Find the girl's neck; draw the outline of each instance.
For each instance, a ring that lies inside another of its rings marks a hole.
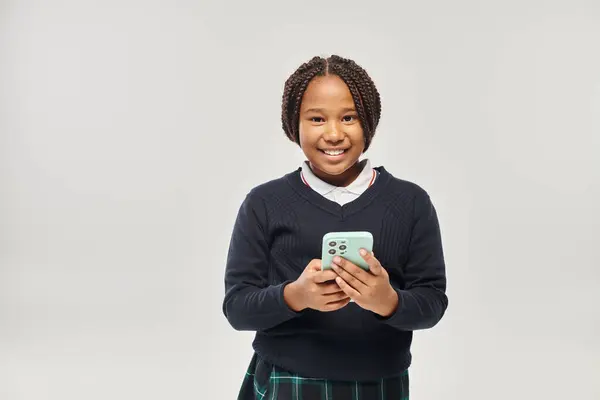
[[[332,185],[340,187],[345,187],[349,185],[357,179],[365,165],[365,161],[357,161],[355,164],[339,175],[330,175],[323,172],[313,167],[311,163],[308,163],[311,169],[315,176],[324,181]]]

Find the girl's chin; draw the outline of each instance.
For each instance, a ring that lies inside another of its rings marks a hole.
[[[337,176],[341,175],[347,171],[353,164],[345,164],[331,165],[319,163],[310,163],[314,169],[315,167],[322,173],[332,176]]]

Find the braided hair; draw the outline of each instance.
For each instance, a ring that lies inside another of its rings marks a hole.
[[[349,89],[353,99],[363,131],[365,143],[364,152],[368,149],[380,119],[381,111],[380,95],[374,83],[365,70],[353,61],[333,54],[329,58],[315,57],[303,64],[286,80],[282,98],[282,126],[285,134],[290,140],[299,144],[299,115],[302,98],[309,83],[315,76],[337,75],[345,82]]]

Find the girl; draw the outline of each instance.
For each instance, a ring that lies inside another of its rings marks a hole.
[[[282,106],[282,122],[285,135],[300,146],[307,159],[297,170],[251,189],[241,206],[233,229],[226,265],[223,311],[233,329],[255,331],[254,353],[237,399],[284,400],[409,399],[408,370],[411,362],[412,331],[434,327],[447,309],[445,265],[439,226],[435,209],[427,193],[418,185],[395,177],[382,166],[373,168],[368,159],[358,160],[371,144],[381,114],[380,95],[368,74],[353,61],[335,55],[326,59],[315,57],[298,68],[285,83]],[[374,238],[373,253],[361,252],[370,269],[365,271],[343,258],[335,258],[331,269],[322,270],[320,260],[322,236],[330,231],[370,231]]]

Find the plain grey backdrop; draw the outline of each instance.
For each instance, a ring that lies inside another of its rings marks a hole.
[[[231,227],[242,198],[253,186],[297,168],[303,157],[300,149],[286,139],[280,125],[280,103],[284,80],[301,63],[316,55],[338,54],[354,59],[369,71],[381,93],[384,111],[373,145],[366,156],[399,177],[416,182],[429,191],[439,212],[447,261],[449,309],[439,326],[415,334],[411,375],[411,399],[600,399],[600,344],[600,4],[596,1],[332,1],[4,1],[0,2],[0,396],[1,400],[234,399],[252,353],[252,333],[233,331],[222,314],[223,274]]]

